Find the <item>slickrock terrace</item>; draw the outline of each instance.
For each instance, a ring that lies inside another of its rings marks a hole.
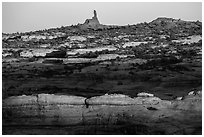
[[[194,92],[194,91],[180,100],[171,100],[173,101],[161,100],[160,98],[152,96],[145,96],[149,94],[142,94],[138,97],[132,98],[126,95],[118,94],[106,94],[102,96],[98,96],[87,98],[76,96],[45,94],[40,94],[28,96],[23,95],[21,96],[9,97],[3,100],[3,126],[5,133],[9,134],[13,127],[18,128],[19,124],[20,127],[27,126],[27,128],[17,132],[12,132],[13,134],[17,133],[24,134],[28,133],[32,134],[34,130],[37,130],[45,126],[50,129],[54,126],[61,126],[61,130],[66,132],[55,131],[59,134],[79,134],[77,133],[86,134],[92,134],[93,132],[101,134],[123,134],[195,134],[202,127],[201,120],[202,108],[201,104],[202,98],[202,94],[200,91]],[[48,131],[44,134],[50,134],[54,131]],[[90,131],[90,127],[95,129]],[[67,128],[72,130],[66,131]],[[128,129],[130,125],[132,129]]]

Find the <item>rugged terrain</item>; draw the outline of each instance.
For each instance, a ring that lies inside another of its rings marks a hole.
[[[114,107],[108,105],[95,109],[98,110],[90,113],[94,115],[91,119],[94,120],[95,114],[104,115],[103,110],[109,116],[114,110],[117,115],[121,111],[128,114],[127,119],[122,125],[130,126],[135,123],[138,130],[135,129],[131,132],[125,131],[126,127],[120,132],[116,132],[114,128],[118,129],[117,124],[112,124],[110,131],[101,131],[103,124],[98,124],[96,131],[91,131],[92,126],[82,127],[75,127],[82,132],[69,132],[61,131],[65,134],[73,134],[77,133],[88,134],[178,134],[201,134],[201,97],[192,104],[196,107],[199,103],[199,109],[195,110],[191,107],[184,111],[173,107],[172,102],[178,102],[178,99],[185,98],[190,91],[202,91],[202,22],[184,21],[180,19],[164,18],[165,17],[158,18],[148,23],[142,23],[134,25],[120,26],[110,26],[100,24],[95,11],[93,19],[88,19],[82,24],[75,25],[23,33],[2,34],[2,84],[3,106],[3,118],[4,134],[19,134],[10,127],[23,123],[20,118],[17,122],[13,117],[24,117],[31,114],[36,115],[31,118],[42,116],[36,109],[42,108],[35,100],[34,107],[28,103],[25,108],[22,104],[26,104],[24,98],[35,98],[42,94],[60,96],[75,96],[83,100],[78,109],[74,108],[73,112],[83,112],[87,119],[88,112],[91,107],[86,108],[85,100],[89,100],[97,96],[102,96],[105,94],[122,94],[122,101],[126,95],[129,100],[135,100],[139,93],[144,92],[153,94],[163,102],[171,103],[162,108],[161,113],[172,114],[172,117],[166,116],[163,124],[172,120],[171,118],[178,120],[185,116],[181,121],[184,132],[177,132],[176,124],[170,128],[174,131],[159,130],[163,132],[156,131],[145,124],[138,124],[137,118],[141,120],[140,115],[137,111],[132,111],[138,109],[148,115],[159,114],[158,108],[150,107],[150,110],[142,107],[143,103],[137,106],[138,100],[133,103],[134,105],[120,107],[121,103],[118,101]],[[20,107],[15,105],[16,110],[7,106],[12,102],[10,98],[19,98],[23,95],[23,102],[20,98]],[[53,126],[58,125],[59,121],[55,117],[64,117],[59,114],[56,116],[53,114],[54,119]],[[37,118],[37,125],[41,127],[42,119]],[[51,108],[54,114],[59,108],[55,108]],[[13,116],[13,112],[19,112],[19,115]],[[189,119],[193,119],[197,122],[194,123]],[[62,118],[66,125],[66,118]],[[65,111],[71,108],[66,106]],[[182,105],[184,100],[179,100]],[[33,123],[29,118],[28,123]],[[71,126],[64,129],[70,130]],[[47,114],[43,112],[45,119]],[[102,100],[105,104],[107,99]],[[156,124],[154,120],[152,127]],[[184,126],[189,125],[191,129]],[[25,134],[29,134],[30,132],[25,132]],[[46,107],[42,109],[46,111]],[[129,117],[130,113],[133,117]],[[176,128],[175,132],[172,128]],[[5,105],[4,101],[8,102]],[[27,112],[28,107],[30,111]],[[182,123],[184,121],[189,123]]]
[[[201,134],[202,128],[202,102],[201,104],[202,96],[201,91],[193,91],[184,97],[169,101],[160,99],[152,94],[140,93],[134,98],[125,95],[117,94],[106,94],[102,96],[97,96],[90,98],[86,98],[78,96],[59,95],[47,94],[40,94],[29,96],[25,96],[9,97],[3,101],[3,134],[144,134],[148,135],[159,134],[177,134],[181,135],[186,134]]]

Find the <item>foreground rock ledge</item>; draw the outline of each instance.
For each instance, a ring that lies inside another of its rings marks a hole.
[[[63,134],[90,134],[89,129],[92,134],[110,134],[202,134],[202,95],[200,91],[198,92],[193,92],[179,100],[171,100],[173,101],[161,100],[160,98],[152,96],[138,97],[132,98],[126,95],[116,94],[98,96],[87,99],[83,97],[63,95],[43,94],[28,96],[23,95],[21,96],[14,96],[3,100],[3,127],[15,126],[60,126],[68,126],[77,127],[81,132],[72,129],[68,132],[63,132]],[[2,130],[6,132],[6,127]],[[130,126],[132,129],[126,128]],[[12,134],[12,131],[7,134]],[[90,126],[94,126],[91,129]]]

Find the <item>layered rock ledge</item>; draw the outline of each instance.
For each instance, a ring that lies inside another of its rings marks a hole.
[[[13,126],[52,126],[77,127],[80,132],[73,129],[70,131],[63,132],[63,134],[105,134],[110,134],[110,132],[114,134],[201,134],[202,124],[202,93],[199,91],[195,92],[193,91],[186,96],[169,101],[160,99],[152,94],[138,94],[138,97],[132,98],[126,95],[118,94],[106,94],[102,96],[98,96],[87,98],[76,96],[63,95],[45,94],[40,94],[28,96],[24,95],[20,96],[15,96],[9,97],[3,100],[3,128],[8,132],[7,128]],[[119,131],[115,131],[121,128],[123,128]]]

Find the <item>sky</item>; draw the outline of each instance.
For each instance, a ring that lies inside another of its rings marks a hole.
[[[98,18],[101,24],[110,25],[120,25],[135,24],[145,22],[149,22],[159,17],[167,17],[189,21],[202,21],[202,3],[200,2],[144,2],[95,2],[97,3],[91,2],[35,2],[2,2],[2,30],[4,33],[23,32],[33,31],[37,30],[53,28],[57,27],[75,25],[79,23],[84,23],[87,18],[92,18],[93,14],[93,10],[97,11]]]

